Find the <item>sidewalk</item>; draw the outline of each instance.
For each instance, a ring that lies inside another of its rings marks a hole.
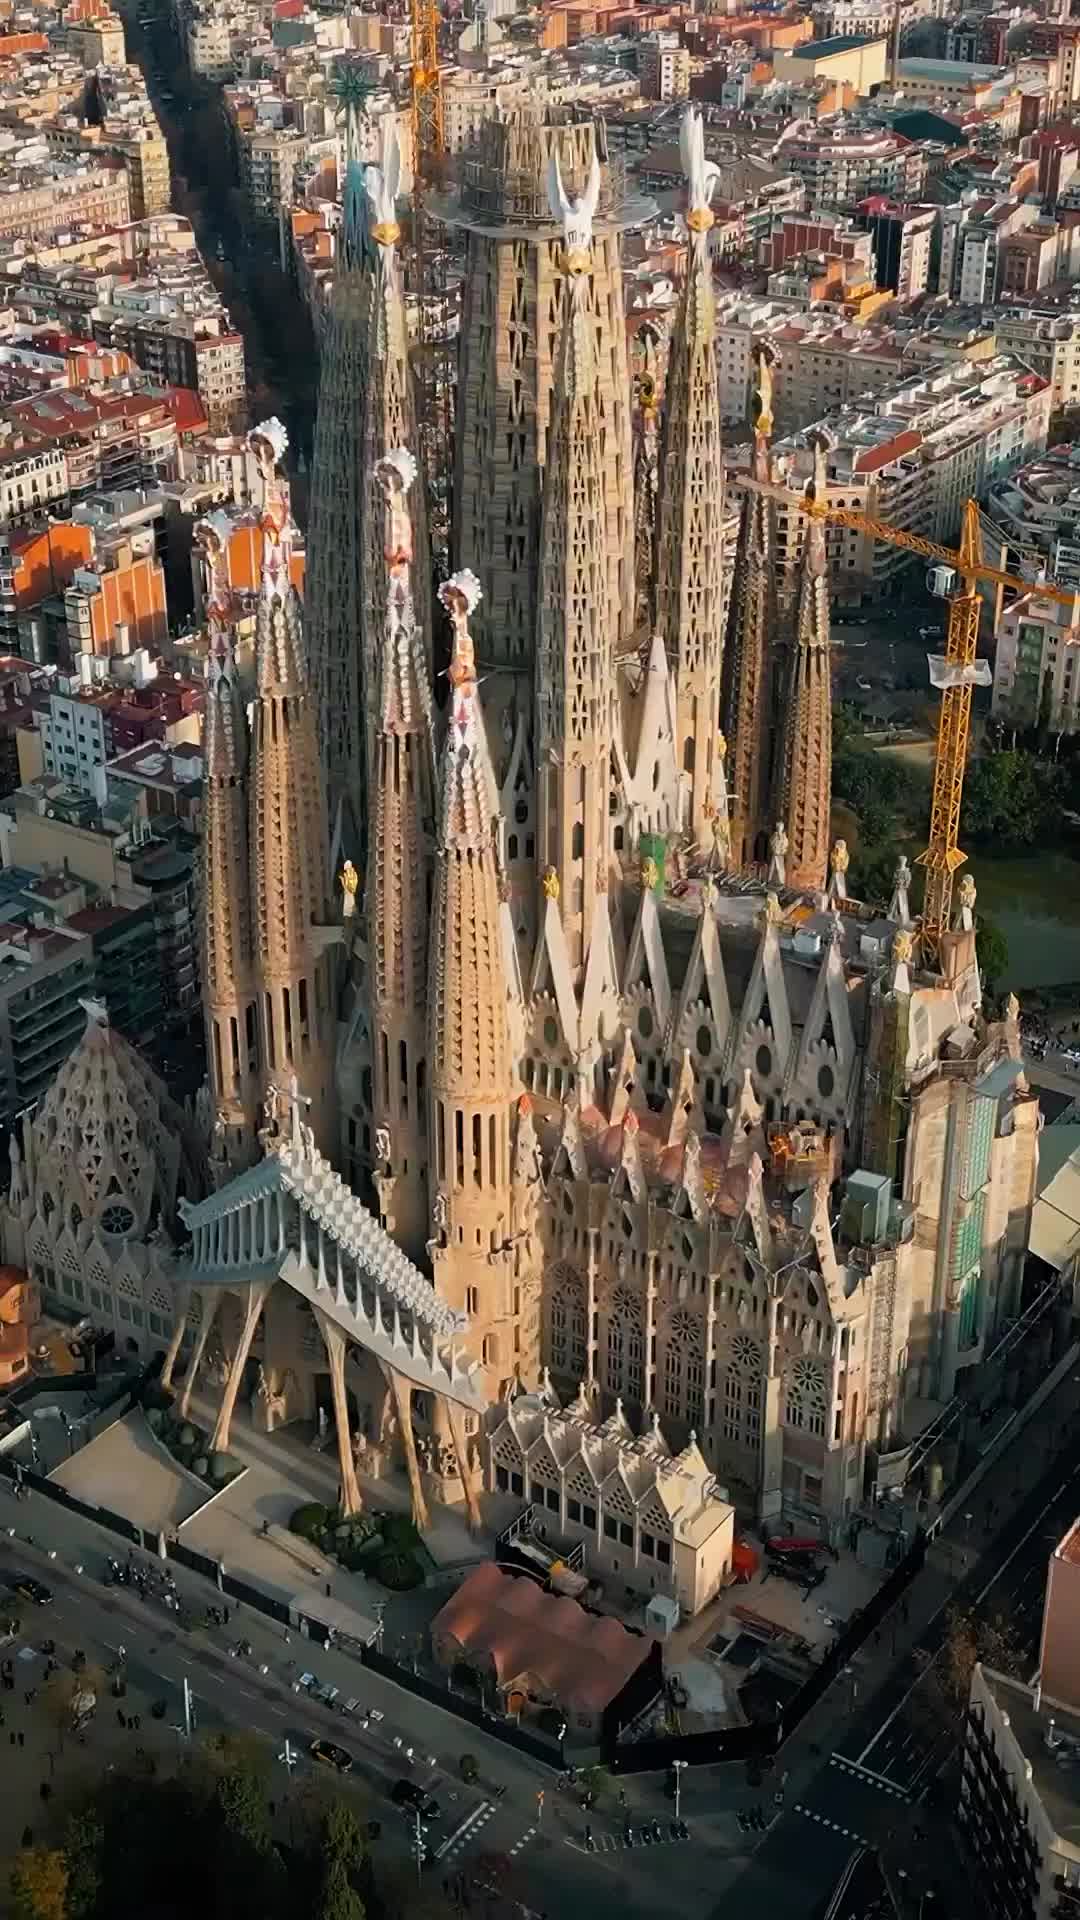
[[[1020,1508],[1051,1466],[1065,1430],[1080,1422],[1080,1360],[1016,1436],[1011,1448],[990,1467],[970,1498],[930,1545],[925,1566],[895,1610],[854,1662],[855,1711],[861,1711],[885,1685],[978,1562],[986,1545]],[[790,1770],[793,1791],[820,1766],[822,1754],[830,1751],[853,1716],[850,1686],[838,1683],[783,1748],[783,1765]]]

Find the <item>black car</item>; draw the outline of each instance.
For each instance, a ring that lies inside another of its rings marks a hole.
[[[401,1778],[393,1786],[390,1796],[394,1804],[405,1809],[411,1814],[419,1813],[422,1819],[432,1821],[442,1818],[439,1804],[416,1782],[407,1778]]]
[[[16,1593],[22,1598],[40,1606],[51,1604],[53,1600],[53,1594],[43,1583],[27,1575],[20,1574],[15,1576],[12,1584]]]
[[[349,1774],[353,1765],[353,1758],[346,1750],[325,1739],[316,1739],[310,1745],[309,1752],[312,1758],[319,1763],[329,1766],[341,1774]]]
[[[826,1570],[809,1554],[767,1554],[767,1571],[802,1587],[809,1592],[822,1584],[826,1577]]]

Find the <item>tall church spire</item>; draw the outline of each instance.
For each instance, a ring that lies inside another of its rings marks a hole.
[[[786,874],[788,884],[796,889],[821,890],[826,884],[830,839],[832,722],[829,599],[825,530],[822,520],[809,517],[802,558],[795,627],[784,705],[778,787],[778,817],[785,823],[788,839]],[[826,455],[832,442],[820,428],[809,436],[815,463],[808,493],[811,502],[823,503],[826,496]]]
[[[736,551],[726,647],[724,652],[722,711],[728,749],[727,781],[731,811],[730,862],[736,870],[764,859],[771,824],[769,808],[774,705],[772,675],[776,620],[775,566],[776,550],[773,506],[765,494],[748,488],[744,495]],[[772,349],[763,341],[756,344],[754,479],[765,482],[769,476],[768,444],[772,428]]]
[[[194,535],[205,556],[210,653],[203,749],[205,773],[202,846],[201,965],[207,1032],[208,1070],[214,1116],[215,1163],[236,1171],[254,1159],[260,1085],[248,852],[248,733],[234,650],[234,609],[228,573],[228,540],[233,526],[225,514],[216,514],[197,523]]]
[[[342,233],[330,311],[321,350],[319,404],[314,447],[306,593],[312,674],[317,693],[331,832],[344,853],[360,853],[367,831],[365,809],[374,766],[374,714],[377,708],[378,660],[386,602],[382,504],[372,476],[386,449],[415,442],[415,421],[395,211],[402,170],[394,115],[383,117],[380,165],[360,165],[359,103],[347,92],[347,162]],[[426,523],[420,501],[415,510],[413,594],[425,645],[430,624]]]
[[[263,475],[263,573],[257,613],[250,829],[255,917],[254,959],[259,988],[259,1027],[264,1072],[285,1092],[295,1078],[301,1095],[312,1104],[311,1122],[317,1142],[326,1151],[332,1138],[328,1102],[331,1061],[331,978],[326,949],[332,936],[327,925],[327,835],[316,718],[309,687],[300,601],[290,577],[290,523],[287,489],[275,470],[287,443],[284,427],[272,419],[253,430],[249,440]]]
[[[434,1180],[432,1254],[436,1287],[453,1307],[469,1312],[471,1333],[493,1395],[514,1372],[510,1114],[514,1085],[501,928],[498,800],[478,696],[475,654],[467,620],[479,597],[479,584],[468,570],[455,573],[439,592],[452,622],[451,698],[441,772],[434,909],[432,915],[429,1053]]]
[[[384,553],[389,585],[380,663],[379,701],[375,722],[375,755],[367,936],[374,997],[373,1118],[376,1155],[380,1168],[375,1175],[383,1224],[413,1261],[422,1261],[428,1228],[427,1165],[427,972],[434,799],[434,749],[431,693],[412,594],[413,527],[407,499],[418,469],[413,454],[400,447],[380,463],[375,474],[384,494]]]
[[[579,983],[584,971],[594,898],[607,887],[611,842],[610,807],[612,633],[607,594],[602,453],[603,415],[599,400],[594,324],[588,302],[593,218],[599,194],[599,165],[594,156],[586,192],[571,202],[563,190],[557,154],[552,156],[549,187],[552,208],[563,219],[566,279],[563,327],[546,468],[541,536],[536,683],[538,767],[537,849],[540,874],[559,899],[571,971]]]
[[[715,220],[709,204],[718,170],[704,159],[704,130],[698,109],[689,108],[682,122],[681,149],[688,185],[689,260],[670,347],[661,476],[657,620],[676,682],[676,758],[688,791],[686,822],[700,846],[710,846],[716,797],[723,633],[721,621],[723,496],[719,389],[715,350],[715,310],[708,237]]]

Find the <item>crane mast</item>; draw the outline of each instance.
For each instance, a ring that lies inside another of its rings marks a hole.
[[[953,549],[877,519],[857,509],[834,507],[755,476],[740,476],[740,485],[781,501],[789,509],[834,525],[860,531],[895,547],[903,548],[953,571],[958,585],[948,596],[949,611],[945,652],[938,677],[942,698],[936,746],[928,844],[919,861],[926,869],[924,906],[918,935],[924,963],[933,966],[939,962],[942,936],[949,928],[954,875],[967,858],[958,844],[964,778],[969,740],[972,689],[980,680],[976,656],[982,604],[978,589],[982,580],[1019,593],[1034,593],[1056,604],[1076,608],[1078,593],[1049,583],[1027,581],[984,562],[979,509],[971,498],[964,505],[959,548]],[[1069,628],[1068,644],[1080,643],[1080,628]]]

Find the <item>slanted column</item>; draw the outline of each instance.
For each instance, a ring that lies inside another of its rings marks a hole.
[[[777,1327],[779,1300],[776,1294],[770,1290],[768,1301],[768,1331],[762,1383],[761,1430],[761,1473],[759,1495],[759,1517],[764,1520],[777,1516],[782,1508],[783,1436],[780,1400],[782,1383],[778,1363]]]
[[[474,1470],[469,1455],[464,1413],[461,1406],[443,1396],[444,1404],[466,1506],[469,1529],[474,1534],[481,1532],[483,1525],[476,1490]]]
[[[347,1516],[359,1513],[363,1504],[356,1473],[349,1426],[348,1404],[344,1378],[344,1368],[347,1349],[347,1339],[343,1329],[317,1306],[312,1308],[322,1336],[328,1357],[338,1446],[342,1512]]]
[[[587,1231],[588,1247],[586,1274],[586,1313],[587,1321],[586,1340],[587,1362],[587,1383],[590,1389],[594,1387],[597,1377],[597,1344],[595,1336],[596,1308],[597,1251],[599,1239],[599,1231],[590,1227]]]
[[[248,1290],[242,1331],[230,1367],[211,1443],[211,1451],[228,1452],[231,1433],[231,1422],[244,1370],[261,1314],[270,1290],[271,1282],[253,1283]]]
[[[187,1368],[184,1385],[178,1405],[178,1412],[181,1419],[187,1420],[191,1397],[197,1374],[203,1358],[208,1338],[220,1305],[220,1293],[216,1289],[211,1293],[201,1292],[202,1318],[195,1346]]]
[[[411,1418],[411,1402],[412,1384],[394,1368],[383,1362],[384,1369],[393,1394],[396,1412],[404,1448],[412,1498],[412,1518],[419,1532],[431,1524],[423,1490]]]
[[[180,1303],[169,1344],[165,1357],[160,1378],[161,1387],[167,1390],[171,1388],[174,1369],[188,1321],[189,1300],[185,1293]]]
[[[656,1277],[657,1255],[650,1251],[646,1255],[647,1275],[645,1297],[645,1339],[644,1372],[645,1406],[650,1409],[656,1405],[656,1371],[653,1360],[656,1325],[656,1304],[657,1294]]]

